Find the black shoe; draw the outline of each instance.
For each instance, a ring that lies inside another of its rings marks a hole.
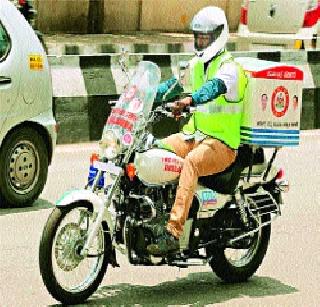
[[[155,244],[151,244],[147,246],[147,249],[150,254],[155,255],[164,255],[170,252],[176,251],[179,250],[179,240],[178,240],[172,235],[168,232],[166,230],[166,232],[159,237],[158,236],[157,243]]]

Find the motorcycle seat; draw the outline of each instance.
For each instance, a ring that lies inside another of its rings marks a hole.
[[[222,194],[232,194],[237,186],[240,178],[241,174],[245,168],[249,167],[251,162],[251,156],[253,160],[253,165],[260,165],[265,163],[265,157],[263,148],[258,148],[254,151],[252,147],[248,145],[241,145],[238,150],[238,153],[236,159],[227,169],[222,172],[215,174],[207,176],[200,177],[198,181],[202,185],[215,191]]]

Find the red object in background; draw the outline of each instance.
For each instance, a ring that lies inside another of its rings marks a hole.
[[[319,1],[317,7],[314,8],[307,11],[306,11],[304,19],[303,27],[311,27],[315,25],[318,21],[320,13],[320,4]]]
[[[26,4],[26,0],[19,0],[19,5],[24,6]]]
[[[248,19],[248,1],[247,1],[241,6],[240,15],[240,23],[244,25],[247,25]]]

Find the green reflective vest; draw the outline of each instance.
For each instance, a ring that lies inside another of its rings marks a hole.
[[[241,123],[243,99],[247,83],[247,78],[243,70],[240,65],[236,63],[238,71],[238,93],[239,101],[235,102],[228,102],[225,97],[225,95],[221,95],[217,98],[202,105],[197,106],[197,111],[192,116],[187,124],[183,128],[183,134],[194,134],[197,130],[204,134],[221,140],[233,149],[238,149],[240,142],[240,127]],[[192,92],[196,91],[207,81],[214,78],[222,64],[228,61],[233,61],[232,57],[228,52],[224,51],[210,63],[205,74],[204,65],[201,61],[192,61],[190,69],[190,79],[192,87]]]

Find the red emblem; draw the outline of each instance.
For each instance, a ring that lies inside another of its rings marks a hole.
[[[277,117],[281,117],[285,115],[289,107],[289,94],[287,89],[283,86],[279,86],[273,91],[272,96],[271,103],[272,113]]]

